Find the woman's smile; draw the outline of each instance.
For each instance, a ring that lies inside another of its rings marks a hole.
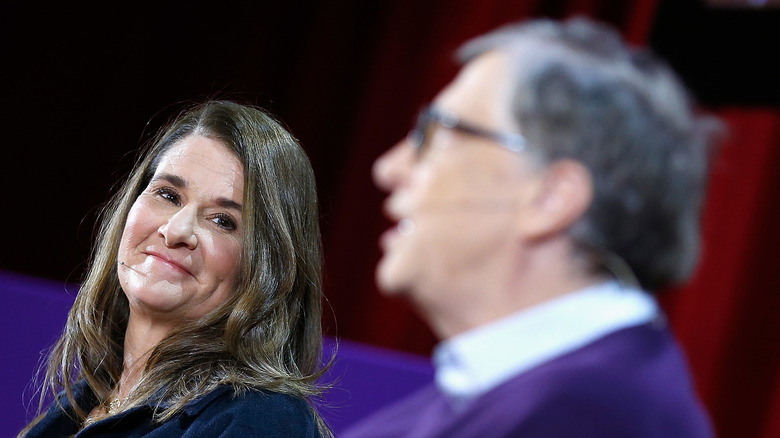
[[[243,168],[237,158],[220,142],[204,136],[192,135],[179,141],[164,153],[148,185],[135,201],[129,212],[119,250],[119,259],[127,269],[119,269],[120,283],[130,303],[132,313],[163,321],[198,319],[216,308],[228,298],[233,290],[235,275],[242,248]]]
[[[169,271],[172,267],[174,271],[194,277],[196,276],[191,272],[191,268],[185,267],[189,264],[183,261],[178,261],[173,258],[157,252],[147,250],[144,252],[147,256],[147,262],[153,267],[161,266],[165,269],[166,266]]]

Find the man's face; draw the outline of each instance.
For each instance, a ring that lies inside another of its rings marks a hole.
[[[525,153],[510,151],[494,141],[434,124],[430,130],[426,143],[419,154],[404,140],[382,155],[374,165],[374,179],[379,187],[390,192],[385,204],[385,215],[398,224],[381,235],[381,246],[384,253],[377,269],[377,284],[387,293],[406,293],[422,310],[441,312],[441,307],[466,305],[479,297],[481,291],[507,281],[516,258],[516,227],[533,170]],[[489,52],[470,62],[433,102],[434,109],[455,115],[463,121],[492,131],[519,132],[509,113],[509,100],[512,93],[509,60],[504,53]]]

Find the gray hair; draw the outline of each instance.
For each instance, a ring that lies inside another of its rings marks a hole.
[[[539,20],[505,26],[466,43],[458,52],[459,59],[465,63],[488,51],[498,50],[512,57],[515,48],[524,43],[543,44],[546,51],[529,66],[525,63],[522,70],[514,70],[515,90],[511,105],[512,116],[528,140],[531,153],[547,163],[562,159],[573,159],[585,165],[592,174],[595,196],[587,212],[568,230],[573,239],[604,268],[612,259],[627,264],[642,287],[654,291],[687,280],[696,266],[700,248],[699,223],[707,178],[710,147],[721,124],[713,117],[697,113],[685,88],[670,67],[647,49],[632,49],[625,44],[616,30],[585,18],[575,18],[561,22]]]

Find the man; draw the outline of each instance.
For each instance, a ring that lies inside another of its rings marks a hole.
[[[711,119],[694,114],[685,92],[671,70],[646,52],[629,50],[614,30],[582,18],[563,22],[537,21],[503,28],[467,43],[459,53],[465,67],[420,116],[412,134],[378,159],[373,170],[376,184],[390,193],[384,210],[398,225],[382,235],[383,255],[377,270],[377,282],[384,292],[409,298],[442,342],[435,350],[436,382],[431,386],[352,427],[345,437],[712,437],[710,422],[696,396],[682,355],[651,293],[686,279],[695,266],[698,250],[698,223],[705,182],[707,149],[717,124]]]

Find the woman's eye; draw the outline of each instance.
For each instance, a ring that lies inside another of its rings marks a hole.
[[[214,222],[218,226],[223,229],[230,231],[236,230],[236,222],[229,215],[223,214],[217,214],[212,218],[212,222]]]
[[[156,191],[156,194],[162,198],[176,205],[180,205],[180,200],[179,196],[177,192],[169,188],[161,188]]]

